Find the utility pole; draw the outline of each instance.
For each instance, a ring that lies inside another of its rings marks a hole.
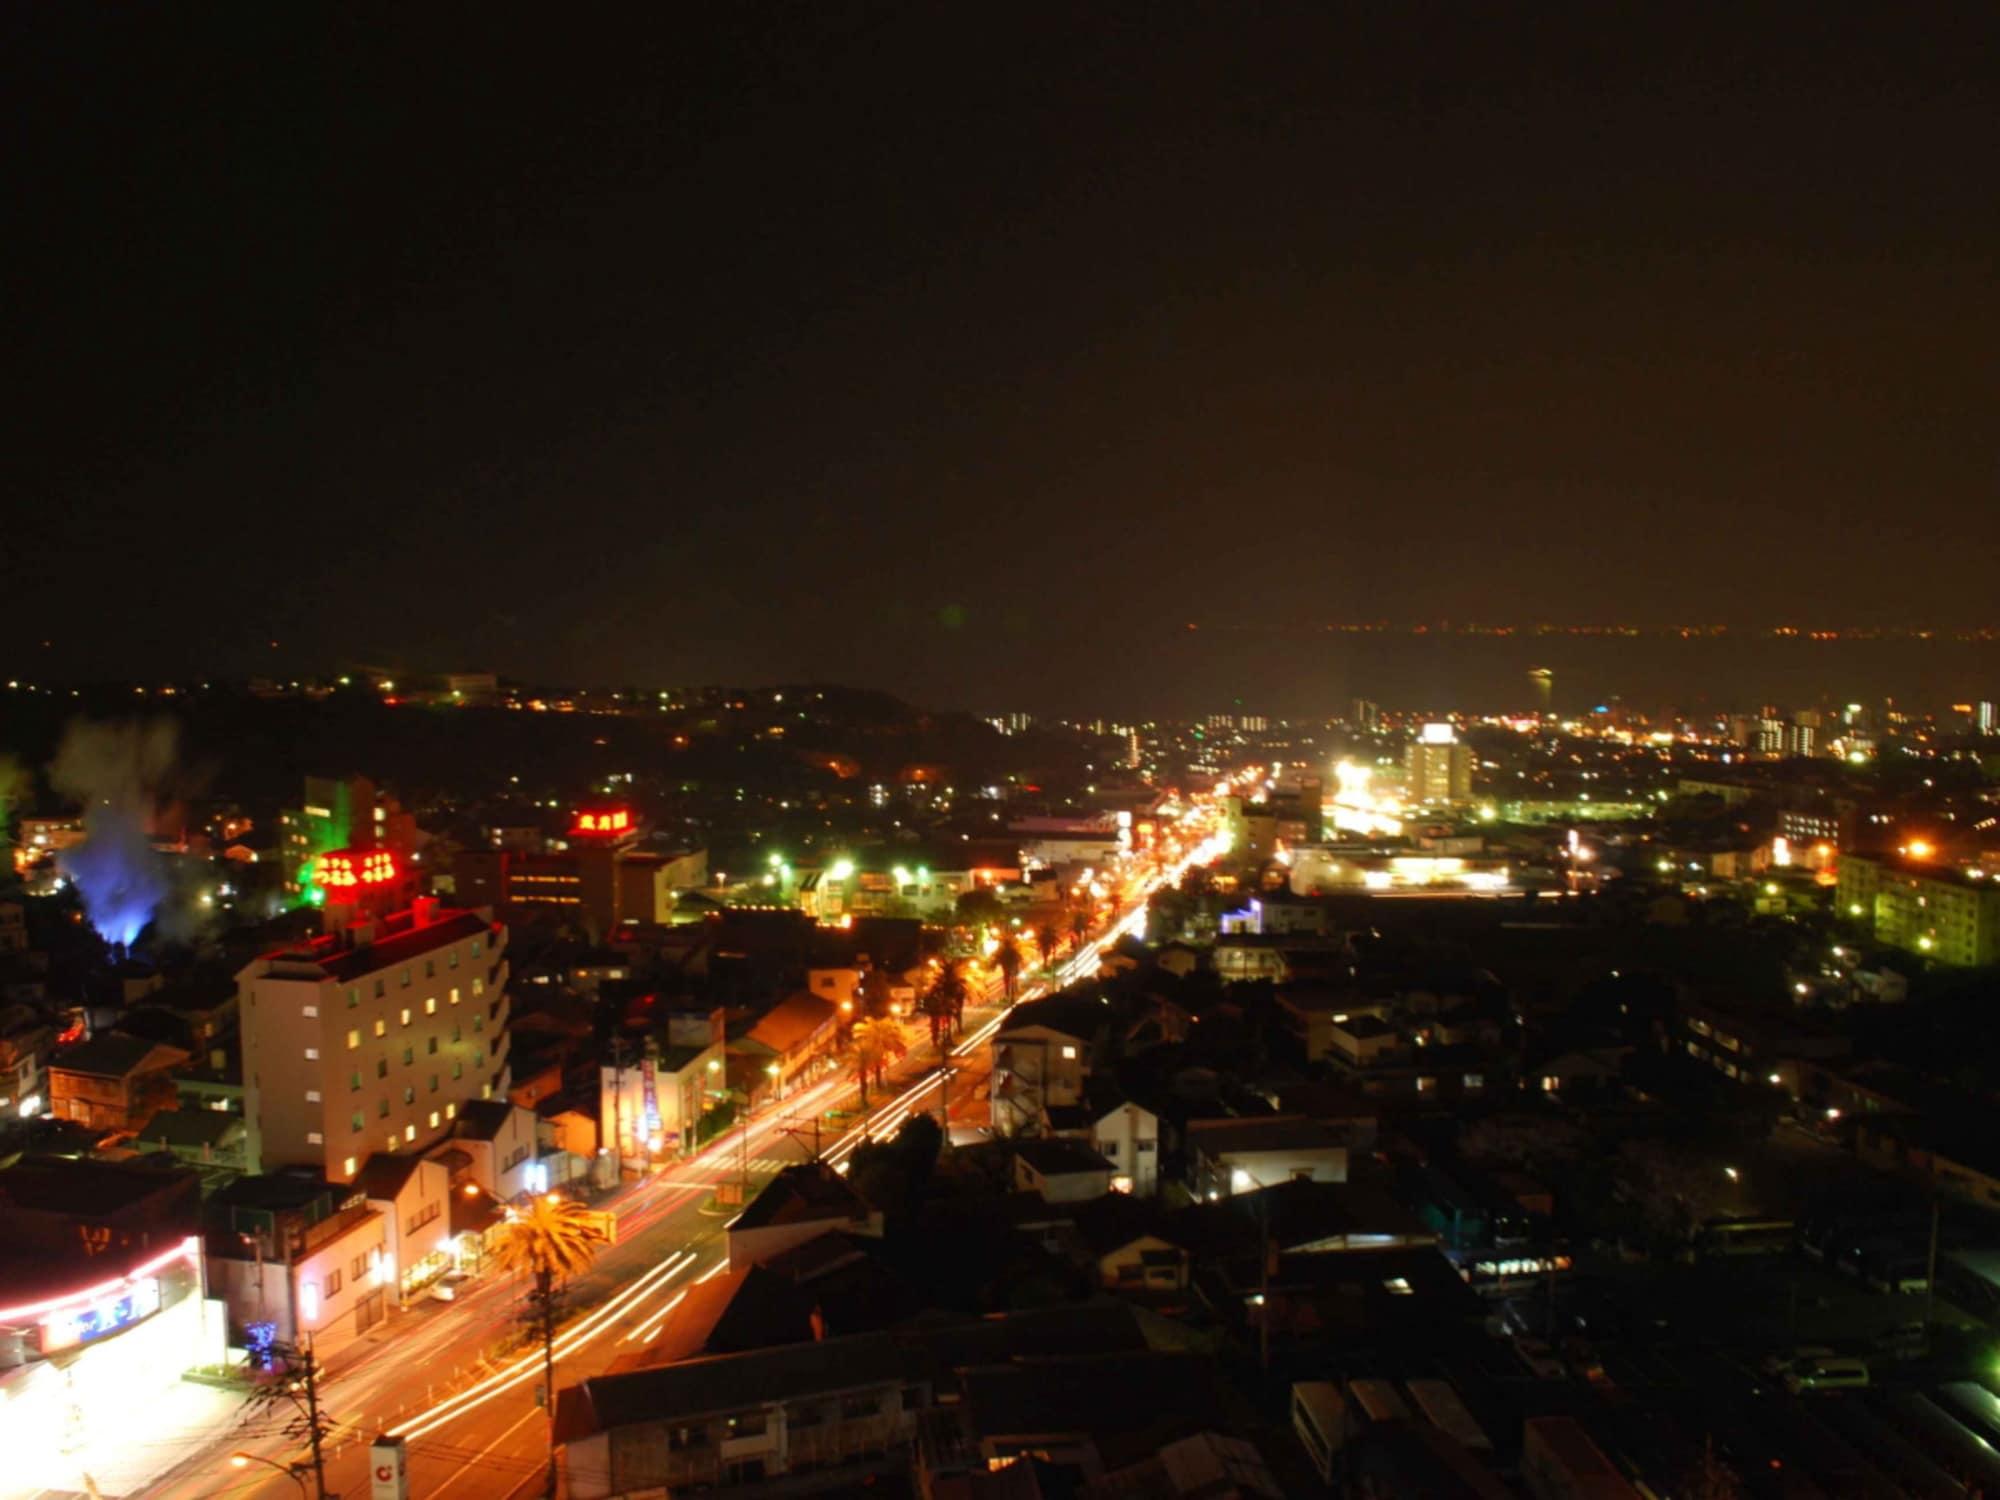
[[[1925,1292],[1924,1331],[1925,1347],[1927,1354],[1932,1346],[1935,1296],[1940,1229],[1941,1204],[1934,1182],[1932,1192],[1932,1208]]]
[[[257,1400],[267,1405],[280,1401],[289,1402],[297,1415],[285,1428],[286,1436],[306,1439],[312,1456],[309,1465],[299,1465],[313,1472],[317,1500],[333,1500],[326,1488],[323,1440],[332,1423],[323,1413],[318,1402],[317,1383],[319,1370],[309,1334],[301,1344],[273,1342],[272,1353],[284,1361],[285,1369],[281,1380],[258,1393]]]

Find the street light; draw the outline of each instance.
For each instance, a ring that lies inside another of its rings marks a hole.
[[[259,1464],[284,1474],[297,1485],[302,1496],[307,1494],[305,1475],[309,1466],[297,1463],[285,1464],[242,1451],[236,1451],[229,1455],[229,1461],[233,1467],[240,1469],[248,1467],[252,1463]]]

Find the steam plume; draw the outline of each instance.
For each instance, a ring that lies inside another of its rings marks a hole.
[[[163,859],[154,849],[149,836],[176,758],[177,732],[172,721],[97,723],[79,720],[69,725],[49,774],[54,789],[83,803],[85,839],[57,856],[59,868],[78,888],[91,924],[108,943],[128,947],[152,919],[169,889]]]

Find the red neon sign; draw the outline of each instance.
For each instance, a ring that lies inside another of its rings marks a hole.
[[[619,833],[629,831],[633,825],[631,811],[622,808],[597,811],[579,811],[572,832],[578,834],[596,834]]]
[[[397,880],[398,872],[394,855],[388,850],[351,851],[343,850],[321,854],[316,865],[316,882],[328,892],[381,887]]]

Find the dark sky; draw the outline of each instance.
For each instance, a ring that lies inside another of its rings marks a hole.
[[[1991,7],[1574,8],[1527,18],[1471,5],[674,6],[636,33],[587,8],[15,5],[3,13],[12,439],[7,443],[8,671],[150,674],[371,662],[642,683],[837,677],[963,706],[1185,703],[1184,623],[1398,617],[1985,623],[1994,613],[2000,302],[2000,26]],[[1285,637],[1243,654],[1251,696],[1281,691]]]

